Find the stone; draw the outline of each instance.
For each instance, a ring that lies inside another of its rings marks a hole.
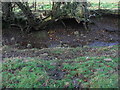
[[[31,44],[27,44],[27,48],[32,48],[32,45]]]
[[[113,60],[111,58],[107,58],[105,59],[104,60],[104,61],[108,61],[108,62]]]
[[[50,65],[57,65],[57,63],[50,63]]]
[[[79,35],[79,31],[75,31],[74,33],[75,35]]]
[[[11,41],[14,41],[16,39],[13,37],[12,36]]]
[[[44,54],[40,54],[43,56],[48,56],[48,53],[42,53]]]

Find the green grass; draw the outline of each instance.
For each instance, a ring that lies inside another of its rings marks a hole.
[[[68,87],[71,88],[81,84],[82,87],[97,88],[117,88],[118,86],[117,81],[118,83],[118,75],[115,69],[118,65],[118,58],[116,57],[112,57],[98,56],[90,57],[85,56],[81,57],[77,57],[73,59],[61,60],[54,59],[56,60],[43,60],[36,58],[29,58],[31,57],[25,58],[4,58],[3,64],[2,67],[3,82],[2,83],[3,87],[10,88],[52,88]],[[52,79],[48,72],[51,70],[55,70],[56,68],[61,71],[64,72],[65,72],[65,74],[63,78],[59,80]],[[113,50],[117,50],[116,48],[118,47],[114,46],[113,48],[102,47],[97,49],[102,51],[107,50],[111,51]],[[59,49],[57,50],[59,51],[55,50],[55,53],[63,53],[61,49]],[[113,60],[109,62],[103,60],[107,58],[111,58]],[[80,48],[75,49],[75,51],[73,47],[74,53],[77,49],[78,51]],[[62,66],[57,66],[58,64]],[[78,83],[73,83],[75,81]],[[54,49],[52,52],[53,53]]]
[[[118,9],[118,3],[100,3],[100,8],[103,9]],[[98,9],[99,3],[91,3],[91,6],[89,7],[94,8]]]

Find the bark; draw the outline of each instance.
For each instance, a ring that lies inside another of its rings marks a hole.
[[[15,2],[23,12],[26,17],[27,17],[28,23],[30,26],[36,30],[44,29],[46,26],[55,21],[55,20],[60,18],[61,14],[58,15],[51,19],[47,19],[51,17],[51,11],[45,19],[39,19],[38,21],[30,9],[28,5],[24,5],[23,3],[19,2]],[[60,3],[58,4],[56,9],[59,9],[60,5]]]
[[[3,18],[4,20],[9,22],[9,20],[10,22],[13,16],[11,15],[13,15],[12,10],[12,6],[11,2],[2,2],[2,6]]]
[[[39,30],[40,20],[37,20],[36,18],[30,9],[28,5],[25,5],[21,2],[15,2],[18,6],[23,12],[26,17],[27,17],[28,23],[30,26],[36,30]]]

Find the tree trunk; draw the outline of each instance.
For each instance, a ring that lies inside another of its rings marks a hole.
[[[73,18],[78,19],[76,20],[80,21],[84,20],[85,23],[88,18],[87,9],[86,3],[72,2],[74,3],[63,3],[59,2],[53,3],[52,12],[53,13],[49,13],[49,15],[47,18],[43,19],[39,19],[38,21],[30,9],[29,6],[21,2],[15,2],[23,12],[25,16],[26,16],[28,20],[28,25],[29,23],[30,27],[34,28],[36,30],[42,29],[44,28],[52,22],[53,22],[60,19],[71,16]],[[81,11],[84,11],[82,14]]]
[[[15,2],[23,12],[26,17],[27,17],[28,23],[30,26],[36,30],[43,29],[52,22],[54,22],[57,17],[59,19],[60,14],[59,16],[58,14],[58,16],[51,19],[49,19],[51,15],[51,12],[49,13],[47,18],[43,19],[39,19],[38,21],[30,9],[28,5],[24,5],[23,3],[19,2]],[[59,6],[60,6],[60,5],[59,4]],[[58,6],[57,5],[57,7],[58,7]]]
[[[10,22],[12,19],[12,6],[11,2],[2,2],[2,6],[3,18],[5,21]]]
[[[27,17],[28,23],[30,26],[36,30],[39,30],[40,21],[38,21],[30,9],[29,6],[25,5],[21,2],[15,2],[18,6],[23,12],[26,17]]]

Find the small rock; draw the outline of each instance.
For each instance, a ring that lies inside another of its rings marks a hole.
[[[42,53],[44,54],[40,54],[43,56],[48,56],[48,53]]]
[[[66,35],[69,36],[71,35]]]
[[[50,63],[50,65],[57,65],[57,63]]]
[[[59,58],[54,58],[57,59]]]
[[[31,44],[27,44],[27,48],[32,48],[32,45]]]
[[[82,36],[85,37],[87,36]]]
[[[24,62],[28,62],[30,60],[26,60],[25,58]]]
[[[70,46],[66,43],[61,43],[61,47],[68,47]]]
[[[12,36],[11,41],[14,41],[16,39],[13,37]]]
[[[104,59],[104,61],[112,61],[112,59],[111,58],[108,58]]]
[[[88,45],[84,45],[83,48],[89,48],[89,46]]]
[[[89,57],[86,57],[87,60]]]
[[[110,38],[110,40],[113,40],[113,38]]]
[[[82,37],[84,34],[81,34]]]
[[[71,84],[69,82],[65,82],[65,86],[63,87],[67,87]]]
[[[75,31],[74,34],[75,35],[79,35],[79,31]]]

